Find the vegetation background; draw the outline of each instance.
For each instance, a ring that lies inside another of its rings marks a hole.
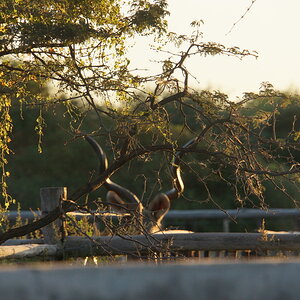
[[[20,107],[17,103],[12,110],[14,124],[12,138],[12,152],[8,169],[10,173],[9,182],[9,192],[17,201],[21,205],[21,209],[38,209],[40,205],[39,188],[49,186],[66,186],[71,191],[86,183],[96,174],[98,166],[98,160],[89,145],[82,139],[73,140],[68,131],[70,124],[76,121],[66,110],[64,105],[58,105],[50,108],[43,112],[46,125],[43,136],[42,153],[38,152],[38,134],[33,134],[36,124],[36,120],[40,114],[39,108],[25,105],[20,111]],[[113,176],[113,180],[142,197],[144,202],[150,198],[154,190],[166,190],[170,188],[171,184],[161,170],[165,167],[165,161],[162,153],[157,153],[146,161],[140,159],[133,161]],[[172,204],[172,209],[212,209],[221,208],[225,210],[239,207],[239,203],[234,200],[233,191],[222,181],[217,177],[208,179],[208,184],[215,202],[207,201],[205,192],[201,183],[190,169],[183,166],[182,175],[185,186],[185,194]],[[300,130],[300,108],[298,104],[299,96],[294,96],[288,105],[280,110],[277,117],[277,137],[285,138],[290,132],[296,115],[296,130]],[[273,187],[270,183],[266,182],[265,198],[270,208],[294,208],[296,204],[278,190]],[[184,226],[195,230],[221,230],[221,221],[200,221],[196,224],[184,224]],[[272,111],[272,106],[268,107],[265,101],[256,101],[247,105],[247,113],[250,117],[255,115],[260,111]],[[93,111],[85,117],[85,130],[90,133],[94,128],[96,117]],[[295,224],[286,220],[270,222],[267,223],[272,228],[294,228]],[[241,230],[257,228],[257,222],[252,220],[235,226],[235,230]],[[183,121],[181,115],[174,110],[175,115],[171,125],[173,132]],[[105,199],[106,189],[104,187],[88,196],[93,199],[99,198]],[[297,199],[298,195],[296,187],[286,181],[289,193]],[[197,172],[204,177],[207,171],[205,167],[199,165]],[[267,137],[272,136],[272,127],[263,134]],[[145,194],[145,177],[148,185],[152,187]],[[98,140],[105,150],[105,137]],[[190,154],[190,161],[197,160],[196,154]],[[300,153],[294,152],[295,159],[300,161]],[[157,174],[159,174],[163,187],[157,180]],[[253,207],[253,203],[248,202],[245,207]],[[112,154],[108,153],[109,161],[113,160]],[[193,114],[191,110],[189,118],[193,120]],[[232,169],[226,172],[231,177]],[[275,99],[281,103],[284,99]],[[150,143],[151,139],[146,135],[144,139],[148,138]],[[17,209],[16,205],[10,209]],[[178,226],[183,224],[177,221]],[[80,111],[80,105],[76,108]],[[257,202],[257,208],[261,204]],[[202,157],[198,157],[200,162]],[[187,135],[186,140],[190,139]]]
[[[299,199],[299,151],[300,127],[299,96],[277,91],[270,83],[264,82],[257,93],[245,93],[238,103],[219,91],[197,90],[189,83],[194,79],[187,66],[190,58],[222,55],[238,58],[257,57],[257,52],[237,47],[227,47],[216,42],[203,42],[201,29],[203,22],[198,20],[191,22],[193,33],[189,36],[169,32],[167,26],[168,0],[116,1],[85,0],[81,1],[26,1],[6,0],[0,3],[0,148],[1,152],[0,159],[2,198],[0,210],[15,209],[20,202],[21,209],[35,209],[39,207],[39,188],[50,186],[67,186],[70,192],[81,186],[71,199],[79,204],[93,204],[93,199],[106,197],[104,188],[90,194],[92,190],[102,185],[104,180],[98,172],[98,161],[92,150],[79,135],[83,133],[94,135],[107,154],[110,162],[115,161],[111,169],[106,170],[108,178],[113,173],[112,179],[137,194],[143,203],[147,204],[157,192],[169,190],[172,186],[171,160],[178,150],[185,158],[180,162],[185,189],[184,194],[172,204],[172,209],[179,209],[259,207],[265,209],[269,207],[297,207]],[[162,55],[159,74],[143,75],[142,68],[133,70],[126,52],[136,37],[150,37],[153,49]],[[40,221],[7,234],[3,239],[20,236],[47,224],[60,216],[61,210],[57,208]],[[67,200],[63,205],[65,211],[75,209]],[[194,141],[189,147],[182,147],[187,141]],[[86,183],[94,181],[93,187]],[[164,210],[160,206],[156,211]]]

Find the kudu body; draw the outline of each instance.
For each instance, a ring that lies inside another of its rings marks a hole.
[[[183,153],[179,151],[174,156],[171,169],[173,179],[172,182],[172,188],[166,192],[157,194],[150,202],[146,208],[137,196],[127,189],[115,183],[109,178],[107,178],[104,184],[105,188],[108,190],[106,199],[110,207],[119,212],[132,213],[138,222],[141,228],[141,232],[145,231],[150,233],[161,232],[161,222],[162,220],[169,210],[171,205],[171,201],[179,197],[183,193],[184,185],[181,177],[180,166],[180,161]],[[106,154],[98,143],[90,136],[85,136],[85,138],[92,147],[98,158],[100,163],[99,172],[101,175],[108,167],[108,160]],[[181,148],[186,148],[190,146],[195,142],[192,139]]]

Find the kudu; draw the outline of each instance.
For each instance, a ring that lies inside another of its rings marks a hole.
[[[184,192],[184,185],[181,177],[180,164],[181,159],[184,152],[178,151],[174,156],[171,168],[172,178],[173,176],[172,187],[168,192],[157,194],[150,202],[146,208],[137,196],[132,192],[107,178],[104,184],[105,187],[108,191],[106,197],[106,199],[110,207],[116,211],[124,213],[124,212],[133,214],[138,221],[142,228],[141,232],[145,231],[149,233],[161,232],[161,222],[169,210],[171,205],[171,201],[179,197]],[[85,136],[85,138],[92,147],[98,158],[100,163],[99,172],[101,175],[108,167],[108,160],[106,154],[98,143],[91,136]],[[192,145],[195,142],[194,139],[184,145],[182,148],[186,148]]]

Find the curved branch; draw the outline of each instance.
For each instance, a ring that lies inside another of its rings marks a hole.
[[[140,202],[139,198],[132,192],[125,188],[117,184],[108,178],[104,181],[104,185],[108,191],[113,191],[118,194],[121,198],[125,199],[130,202],[139,204]],[[108,162],[107,157],[105,153],[101,147],[93,138],[89,136],[85,136],[85,138],[92,147],[98,158],[100,163],[99,168],[99,175],[100,175],[108,169]]]
[[[112,176],[117,171],[128,162],[139,156],[160,151],[166,151],[173,152],[174,148],[172,145],[162,144],[164,145],[156,145],[142,148],[138,148],[128,154],[121,157],[117,160],[100,175],[95,180],[76,190],[69,198],[71,201],[66,201],[62,203],[62,208],[57,207],[47,215],[34,222],[7,231],[7,232],[0,234],[0,244],[11,238],[23,236],[29,233],[39,229],[51,223],[65,213],[76,209],[76,205],[73,204],[72,201],[76,202],[81,197],[99,188],[106,183],[108,178]],[[224,123],[234,123],[227,119],[220,119],[207,125],[198,136],[190,141],[181,148],[177,149],[181,155],[187,152],[193,152],[204,153],[213,156],[217,156],[222,155],[228,158],[235,158],[233,157],[221,152],[211,152],[203,150],[192,149],[191,147],[202,139],[210,129],[216,125]],[[273,172],[264,170],[240,169],[245,172],[273,176],[280,176],[300,173],[299,166],[296,169],[282,172]],[[174,162],[178,162],[175,158]]]

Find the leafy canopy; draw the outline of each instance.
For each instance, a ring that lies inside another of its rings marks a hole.
[[[10,111],[13,102],[19,102],[21,106],[35,104],[42,108],[59,102],[64,102],[69,112],[75,112],[71,100],[66,99],[62,94],[66,94],[74,100],[81,99],[90,106],[95,108],[94,95],[106,97],[106,93],[111,90],[119,90],[133,81],[127,70],[128,62],[125,56],[125,40],[137,34],[162,34],[166,29],[166,22],[163,18],[168,14],[165,1],[141,1],[59,0],[3,0],[0,4],[0,110],[1,117],[0,144],[0,158],[2,194],[6,208],[12,200],[7,193],[6,179],[9,175],[5,168],[7,161],[7,156],[10,152],[9,144],[13,127]],[[45,126],[42,110],[36,120],[35,130],[41,138]],[[36,92],[47,86],[51,82],[57,90],[57,94],[53,96]],[[35,90],[28,88],[30,84],[35,86]],[[41,147],[39,143],[39,152]]]
[[[178,150],[194,153],[198,159],[186,162],[186,171],[194,174],[199,185],[206,193],[206,200],[213,200],[208,180],[219,180],[230,189],[236,200],[242,205],[248,200],[255,207],[254,197],[264,206],[265,181],[269,181],[276,188],[296,202],[286,191],[284,182],[276,178],[287,178],[294,185],[299,184],[299,167],[296,154],[299,150],[299,126],[295,119],[287,138],[277,136],[276,117],[284,105],[288,105],[289,96],[279,93],[269,83],[264,83],[258,93],[247,93],[238,101],[232,101],[220,91],[195,90],[190,84],[192,76],[185,63],[192,57],[212,55],[226,55],[239,58],[257,57],[257,53],[235,47],[229,47],[213,42],[202,42],[200,28],[202,22],[193,22],[194,33],[190,36],[180,36],[167,31],[167,2],[162,0],[144,1],[100,1],[96,0],[32,1],[1,1],[0,8],[0,56],[1,128],[0,137],[3,197],[7,208],[11,200],[7,192],[6,178],[10,175],[5,168],[13,126],[10,111],[13,102],[19,103],[22,109],[34,106],[40,109],[36,122],[35,130],[39,136],[39,152],[45,127],[43,111],[53,105],[64,104],[71,119],[69,133],[75,137],[83,131],[97,135],[104,141],[104,146],[112,155],[114,162],[105,176],[110,176],[128,162],[137,158],[146,163],[154,152],[165,151],[167,160]],[[158,44],[156,49],[165,55],[161,62],[161,73],[149,76],[142,76],[140,70],[132,70],[126,51],[131,42],[139,35],[151,35]],[[71,196],[74,201],[103,184],[103,178],[98,177],[94,181]],[[193,146],[182,150],[181,145],[194,138]],[[93,126],[85,127],[85,121],[92,112]],[[50,83],[56,92],[42,93],[43,89]],[[266,104],[257,109],[257,102]],[[265,135],[269,128],[272,135]]]

